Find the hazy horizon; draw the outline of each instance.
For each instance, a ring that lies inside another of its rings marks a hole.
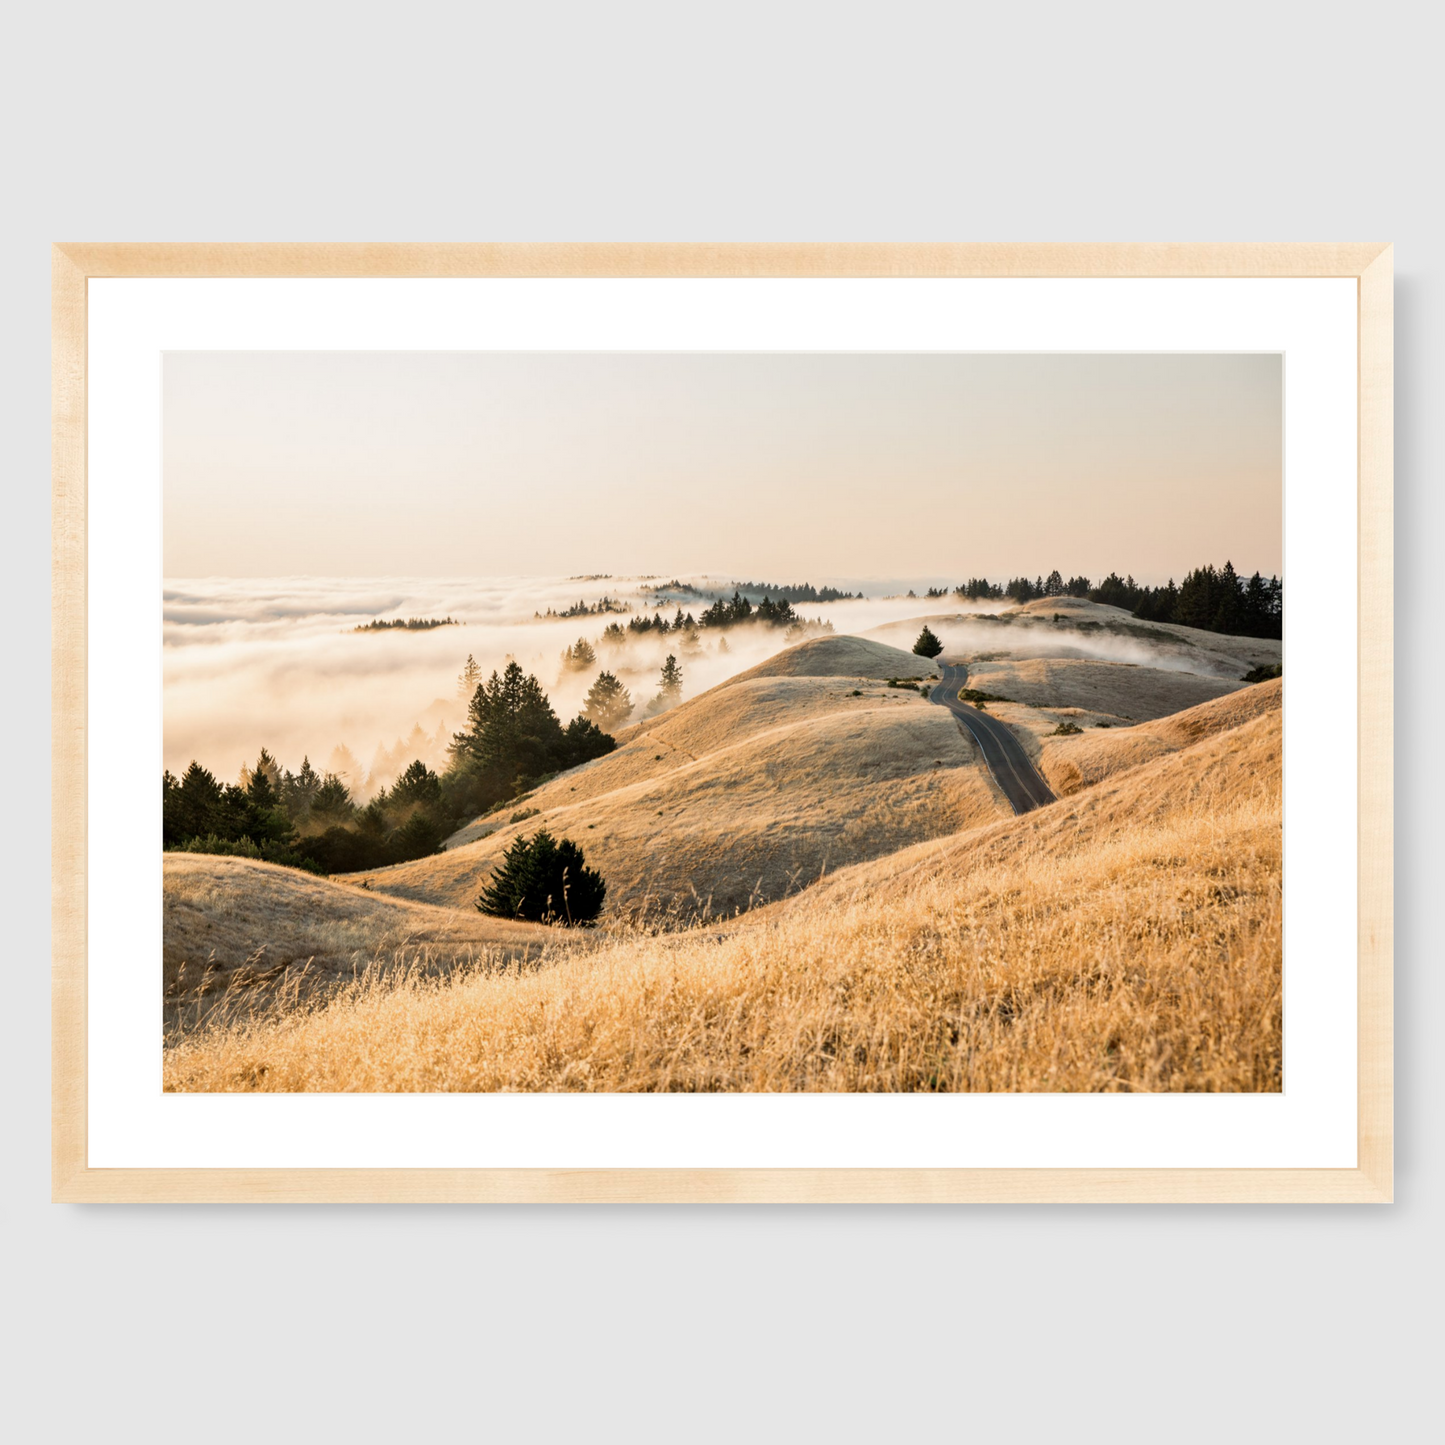
[[[958,584],[969,576],[1130,573],[1147,584],[1228,559],[1242,572],[1280,573],[1282,540],[1282,374],[1278,355],[1031,355],[795,353],[233,353],[168,353],[164,363],[164,559],[167,578],[496,579],[603,573],[716,578],[886,589]]]
[[[601,666],[614,671],[642,705],[656,689],[658,670],[669,653],[681,656],[686,697],[692,697],[792,644],[783,629],[742,627],[717,638],[709,632],[688,648],[672,633],[628,634],[622,648],[604,648],[600,633],[617,614],[562,617],[568,604],[609,594],[641,612],[652,593],[636,576],[585,581],[577,578],[389,579],[280,578],[169,580],[163,598],[164,766],[179,774],[194,760],[233,780],[264,745],[292,770],[307,756],[318,769],[343,771],[334,753],[349,750],[371,789],[413,758],[444,768],[446,742],[463,721],[466,703],[455,684],[469,654],[487,675],[513,659],[538,678],[562,718],[572,717]],[[947,646],[975,650],[996,646],[998,635],[970,618],[1006,604],[896,596],[797,604],[803,618],[832,625],[837,633],[868,636],[901,620],[928,617]],[[1068,645],[1080,656],[1165,668],[1185,666],[1138,639],[1082,631],[1067,634]],[[374,617],[456,617],[458,624],[426,631],[356,632],[357,627]],[[562,666],[561,651],[582,636],[600,650],[596,665],[575,673]],[[1051,628],[1043,637],[1014,637],[1011,645],[1027,653],[1042,644],[1057,647],[1066,634]],[[703,601],[682,599],[682,609],[700,613]],[[426,737],[398,752],[419,726]]]

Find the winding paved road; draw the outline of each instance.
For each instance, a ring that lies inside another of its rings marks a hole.
[[[1018,739],[1007,726],[958,697],[967,680],[967,667],[940,663],[943,678],[931,689],[930,700],[948,708],[976,741],[988,766],[1018,815],[1056,801],[1056,796],[1031,762]]]

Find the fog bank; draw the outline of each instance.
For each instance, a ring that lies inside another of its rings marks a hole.
[[[590,684],[603,667],[616,673],[633,694],[637,718],[656,691],[662,660],[676,654],[684,670],[684,698],[692,697],[792,644],[783,630],[746,626],[721,633],[703,629],[699,651],[689,652],[680,634],[631,634],[621,649],[605,648],[599,640],[608,622],[627,623],[628,614],[539,619],[535,614],[609,596],[650,614],[658,579],[626,578],[347,579],[297,578],[167,580],[164,591],[164,762],[175,773],[196,759],[224,780],[234,781],[263,745],[294,771],[306,756],[319,771],[332,766],[339,747],[356,759],[349,782],[365,797],[417,755],[436,768],[445,762],[445,745],[466,715],[457,680],[469,654],[487,675],[513,658],[540,681],[564,723],[577,713]],[[931,605],[915,597],[795,604],[800,616],[831,622],[838,632],[861,632],[926,611]],[[460,624],[423,631],[354,632],[372,619],[449,616]],[[597,662],[580,672],[565,672],[559,655],[581,636],[597,650]],[[702,613],[709,599],[669,592],[662,611]],[[708,591],[722,591],[731,578],[683,578]]]

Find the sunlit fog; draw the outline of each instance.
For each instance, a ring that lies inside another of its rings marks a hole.
[[[659,609],[654,586],[669,579],[292,579],[167,581],[164,607],[165,765],[179,772],[194,758],[225,780],[234,780],[263,745],[293,770],[307,757],[315,769],[338,772],[361,797],[384,785],[416,757],[437,768],[467,709],[459,678],[470,655],[486,677],[512,659],[538,678],[564,722],[577,713],[588,688],[603,668],[613,672],[632,694],[637,718],[657,691],[660,668],[674,654],[683,668],[683,698],[691,697],[795,642],[781,629],[742,627],[701,631],[691,646],[685,633],[629,633],[621,647],[603,643],[605,626],[645,615],[700,614],[711,600],[668,590]],[[863,631],[928,610],[918,598],[877,598],[796,606],[804,620],[831,623],[838,632]],[[424,630],[354,631],[373,620],[449,617],[459,624]],[[606,595],[631,611],[566,618],[537,617],[581,602],[593,606]],[[562,653],[582,637],[597,653],[595,664],[574,670],[563,665]],[[732,578],[692,578],[697,589],[720,593]]]

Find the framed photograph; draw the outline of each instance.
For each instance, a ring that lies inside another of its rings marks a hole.
[[[54,247],[54,1195],[58,1200],[559,1201],[1379,1201],[1392,1196],[1392,255],[1387,245],[63,245]]]

